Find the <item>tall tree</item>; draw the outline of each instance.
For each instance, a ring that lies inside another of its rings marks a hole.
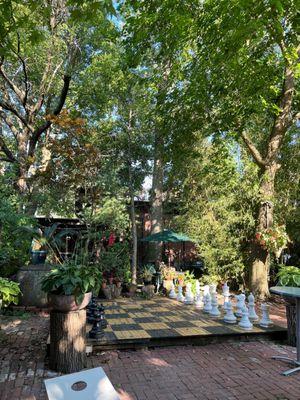
[[[297,1],[276,1],[268,0],[260,2],[236,0],[231,2],[225,0],[197,2],[189,1],[178,3],[170,0],[166,2],[130,2],[132,10],[137,11],[132,17],[137,38],[141,36],[137,27],[144,27],[141,43],[149,49],[159,57],[173,57],[174,70],[180,69],[179,78],[169,95],[171,107],[170,116],[177,114],[189,114],[192,128],[185,136],[192,137],[196,124],[204,135],[221,137],[234,136],[238,142],[243,144],[260,170],[260,200],[257,205],[257,230],[263,230],[273,224],[275,186],[275,179],[280,166],[282,143],[289,130],[293,128],[299,116],[299,16]],[[250,268],[250,283],[252,290],[262,297],[268,294],[268,274],[270,259],[269,253],[253,237],[252,244],[252,262]],[[178,143],[185,141],[180,134]]]
[[[6,4],[7,18],[7,28],[3,33],[4,38],[1,44],[0,75],[1,92],[0,97],[0,115],[2,127],[0,141],[1,161],[12,164],[15,171],[15,183],[20,194],[27,196],[30,192],[30,181],[43,163],[49,161],[49,157],[44,154],[46,140],[49,136],[52,123],[51,117],[59,115],[64,107],[69,90],[71,80],[82,56],[86,56],[86,51],[82,33],[89,34],[96,19],[90,12],[91,8],[97,14],[102,16],[96,22],[101,23],[105,9],[100,1],[87,2],[56,0],[48,0],[44,2],[29,2],[25,4],[21,2]]]

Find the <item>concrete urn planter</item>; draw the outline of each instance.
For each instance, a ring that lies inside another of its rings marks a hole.
[[[76,303],[74,295],[62,295],[51,293],[48,294],[48,303],[49,305],[53,310],[65,312],[76,311],[86,308],[91,299],[92,295],[92,292],[89,292],[84,295],[82,302],[79,304]]]
[[[20,304],[24,306],[45,307],[48,305],[47,294],[42,290],[41,286],[41,282],[44,277],[47,273],[51,271],[51,265],[47,264],[40,264],[38,265],[30,265],[21,267],[17,274],[17,280],[19,283],[22,294],[20,298]]]

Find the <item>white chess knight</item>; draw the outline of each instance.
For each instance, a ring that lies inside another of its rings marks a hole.
[[[261,306],[262,313],[262,317],[259,323],[260,326],[263,327],[267,328],[272,326],[273,324],[269,317],[269,305],[265,303],[262,303]]]
[[[169,298],[174,299],[178,298],[177,297],[177,295],[175,291],[175,287],[173,281],[171,284],[171,289],[169,294]]]
[[[255,298],[253,294],[251,292],[248,297],[249,316],[250,321],[258,321],[259,319],[259,318],[256,313],[255,308]]]
[[[222,307],[225,311],[226,309],[226,304],[229,300],[230,296],[230,292],[229,287],[227,284],[227,282],[225,282],[225,283],[222,287],[223,301],[223,305]]]
[[[245,305],[242,310],[242,317],[238,324],[240,328],[244,329],[245,330],[251,330],[253,327],[253,325],[249,319],[249,312],[247,306]]]
[[[212,306],[210,313],[209,311],[210,316],[215,317],[219,317],[221,313],[220,312],[218,306],[218,300],[217,293],[213,293],[215,294],[212,296],[211,306]]]
[[[231,324],[236,323],[237,319],[233,312],[232,305],[231,301],[228,301],[225,305],[225,310],[226,314],[224,316],[224,322],[229,323]]]
[[[245,306],[245,298],[246,298],[245,294],[241,293],[240,295],[236,295],[235,297],[237,301],[236,306],[236,310],[235,315],[238,317],[242,317],[243,309]]]
[[[193,304],[194,300],[194,298],[191,287],[191,283],[189,282],[187,283],[186,284],[185,298],[184,303],[187,304]]]
[[[184,297],[182,291],[183,290],[181,285],[179,285],[178,288],[177,300],[181,302],[183,302],[185,298]]]
[[[209,293],[207,293],[205,297],[205,304],[203,310],[203,312],[208,313],[210,312],[212,308],[211,301],[211,297]]]

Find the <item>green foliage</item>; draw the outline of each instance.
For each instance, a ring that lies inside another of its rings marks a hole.
[[[18,283],[14,282],[4,278],[0,278],[0,299],[2,307],[5,307],[12,303],[14,304],[18,304],[19,298],[19,296],[21,293]]]
[[[78,305],[81,302],[84,294],[89,292],[101,284],[102,274],[96,266],[92,265],[80,265],[72,261],[66,263],[59,266],[48,273],[42,280],[42,290],[48,293],[53,293],[61,295],[74,295]]]
[[[279,285],[283,286],[300,287],[300,268],[292,266],[286,266],[282,265],[280,268],[278,273],[276,277],[278,280]]]
[[[111,246],[106,249],[102,249],[97,264],[102,272],[104,277],[107,278],[111,276],[124,280],[128,279],[130,269],[129,246],[127,242],[118,242]]]
[[[145,264],[147,265],[143,266],[140,276],[142,279],[149,282],[152,278],[156,271],[155,267],[151,264]]]
[[[253,216],[253,205],[256,194],[256,187],[255,170],[241,157],[237,164],[235,151],[239,149],[220,141],[209,143],[200,141],[195,147],[197,155],[185,160],[185,174],[180,177],[184,179],[180,192],[176,192],[181,204],[181,214],[174,221],[178,228],[185,229],[188,235],[196,241],[198,254],[204,260],[205,268],[205,274],[209,276],[217,276],[219,280],[229,280],[239,283],[244,282],[244,271],[246,259],[245,255],[247,246],[247,240],[256,225]]]
[[[0,184],[0,276],[8,277],[17,272],[18,268],[24,265],[29,259],[29,251],[31,240],[30,235],[20,231],[19,229],[29,223],[33,223],[33,221],[18,210],[18,197],[10,194],[2,181]]]

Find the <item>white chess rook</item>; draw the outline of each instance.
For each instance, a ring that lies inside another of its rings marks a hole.
[[[251,330],[253,328],[253,324],[250,322],[249,317],[249,312],[247,306],[244,306],[242,312],[242,317],[239,323],[238,322],[239,327],[245,330]]]
[[[266,328],[271,327],[273,324],[269,317],[269,305],[265,303],[262,303],[261,306],[262,313],[262,317],[259,323],[260,326]]]

